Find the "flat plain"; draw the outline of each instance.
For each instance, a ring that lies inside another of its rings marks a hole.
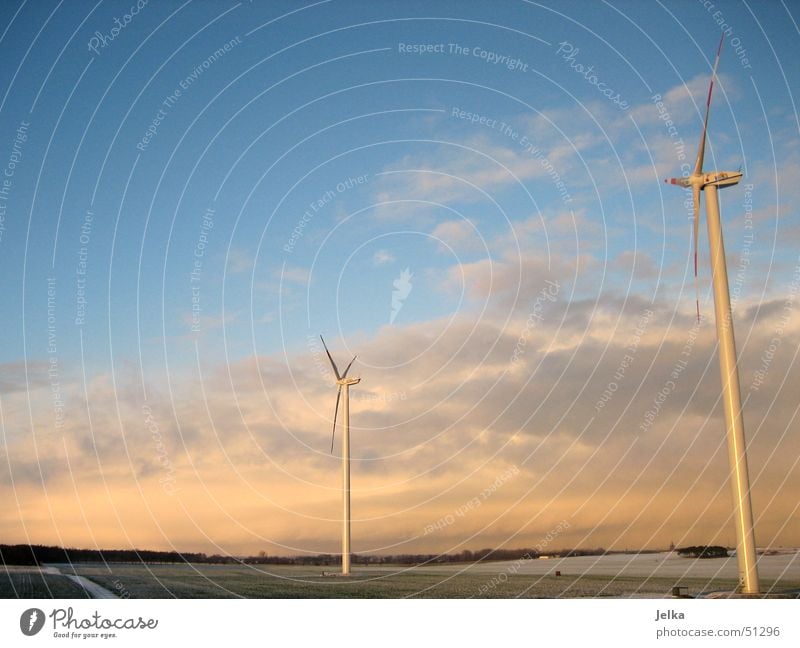
[[[35,568],[19,567],[0,567],[0,598],[19,598],[23,599],[44,598],[90,598],[81,586],[64,576],[45,572]]]
[[[80,585],[67,579],[66,574],[83,576],[122,598],[522,598],[658,598],[670,596],[674,586],[683,586],[690,595],[701,596],[717,592],[732,592],[736,584],[736,558],[702,560],[681,558],[669,553],[655,554],[620,554],[552,559],[484,562],[469,564],[407,566],[355,566],[351,578],[323,575],[323,567],[270,565],[248,565],[84,563],[55,565],[63,574],[41,573],[35,568],[10,568],[0,572],[0,598],[85,598],[86,593]],[[795,597],[800,596],[800,552],[788,551],[780,554],[759,556],[762,591]]]

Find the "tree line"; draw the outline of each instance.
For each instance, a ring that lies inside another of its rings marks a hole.
[[[685,557],[700,558],[709,558],[728,557],[728,551],[725,547],[713,545],[711,546],[706,546],[692,546],[676,549],[678,554]]]
[[[341,564],[341,554],[329,554],[282,556],[272,556],[263,551],[253,556],[237,556],[188,552],[129,549],[86,549],[28,544],[0,544],[0,563],[7,565],[40,565],[46,563],[82,563],[91,562],[157,564],[195,563],[218,564],[271,564],[313,566],[336,566]],[[507,549],[484,548],[476,551],[466,550],[459,552],[443,554],[429,553],[425,554],[353,555],[350,560],[354,564],[367,565],[400,564],[411,565],[479,562],[484,560],[505,561],[524,559],[537,559],[543,554],[533,548]],[[651,553],[647,550],[639,552],[617,552],[596,548],[592,549],[568,549],[548,551],[546,555],[550,557],[593,556],[615,553]],[[692,547],[678,551],[687,553],[696,548]],[[702,557],[711,557],[707,551]],[[708,551],[716,547],[707,547]]]

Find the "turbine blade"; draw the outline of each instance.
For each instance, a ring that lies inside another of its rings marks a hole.
[[[691,184],[688,177],[683,177],[679,178],[675,178],[665,179],[665,183],[669,184],[676,185],[687,188],[692,185]]]
[[[706,136],[709,117],[712,93],[715,79],[720,58],[721,50],[724,40],[724,32],[719,44],[713,69],[707,98],[707,102],[703,129],[702,133],[694,170],[695,175],[702,173],[706,140]]]
[[[342,380],[340,375],[337,367],[324,341],[324,339],[320,334],[320,338],[322,342],[332,367],[337,380]]]
[[[698,269],[698,245],[699,231],[700,209],[700,192],[701,190],[699,185],[694,185],[692,189],[693,199],[693,237],[694,259],[694,278],[696,297],[696,302],[697,320],[700,321],[699,296]]]
[[[332,429],[331,450],[330,448],[331,455],[333,452],[334,441],[335,435],[335,430],[341,393],[341,387],[338,388],[337,395],[333,424]]]
[[[345,370],[342,375],[342,378],[346,378],[349,371],[354,362],[357,357],[358,356],[354,356],[350,363],[347,366]]]

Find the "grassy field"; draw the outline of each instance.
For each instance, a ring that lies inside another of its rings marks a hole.
[[[68,579],[66,574],[84,577],[122,598],[536,598],[620,598],[635,597],[658,598],[669,596],[675,585],[685,586],[691,596],[714,591],[733,591],[735,587],[735,565],[720,562],[662,561],[648,557],[635,558],[633,564],[624,556],[613,556],[596,563],[595,559],[577,558],[554,565],[552,561],[486,562],[470,565],[425,566],[411,568],[403,566],[355,567],[352,577],[322,576],[322,570],[331,568],[268,565],[256,566],[209,565],[205,564],[163,565],[81,563],[73,565],[60,564],[47,569],[50,573],[41,573],[35,568],[10,568],[0,572],[0,598],[84,598],[88,595],[81,586]],[[785,569],[787,557],[771,573],[766,569],[761,581],[763,591],[771,591],[780,575],[778,590],[800,596],[800,579],[792,557],[790,574]],[[556,577],[554,567],[558,567],[562,574]]]
[[[46,574],[31,570],[12,570],[0,571],[0,598],[25,598],[29,599],[42,598],[87,598],[85,591],[77,584],[63,576],[51,574]]]
[[[122,596],[133,598],[221,598],[234,597],[279,598],[491,598],[617,597],[642,596],[657,598],[668,595],[676,581],[670,578],[651,578],[596,576],[551,576],[499,573],[457,573],[452,570],[385,568],[360,568],[349,579],[321,576],[321,568],[265,566],[261,572],[255,568],[205,565],[169,566],[157,565],[146,568],[136,565],[82,565],[76,567],[75,572]],[[708,579],[682,579],[680,583],[695,592],[708,588]],[[720,580],[713,584],[719,589],[734,588],[734,581]],[[63,572],[68,572],[68,566],[60,566]]]

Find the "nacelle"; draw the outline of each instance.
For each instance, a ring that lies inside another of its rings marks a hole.
[[[713,185],[721,188],[737,184],[743,176],[742,172],[714,172],[706,174],[706,177],[704,185]]]

